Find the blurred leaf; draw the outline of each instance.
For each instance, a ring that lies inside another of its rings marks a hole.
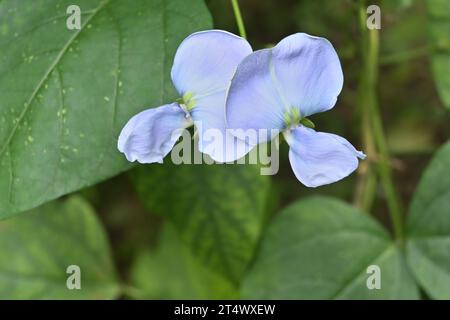
[[[110,299],[116,297],[119,289],[106,235],[90,206],[83,200],[77,197],[73,197],[65,201],[54,201],[15,218],[0,222],[0,299]],[[71,275],[65,272],[70,265],[78,265],[81,270],[81,289],[69,290],[66,285],[67,278]]]
[[[352,24],[356,23],[353,19],[352,4],[351,2],[342,1],[314,0],[316,1],[296,1],[292,7],[286,9],[287,11],[292,10],[291,14],[297,29],[307,33],[333,39],[336,41],[336,37],[343,39],[351,38],[350,32],[346,33],[338,32],[338,30],[352,30]],[[354,41],[352,45],[356,45]]]
[[[138,289],[141,294],[139,298],[154,299],[233,299],[237,298],[237,292],[231,283],[222,276],[203,266],[192,254],[187,246],[181,242],[177,235],[177,231],[168,223],[163,229],[157,250],[144,252],[138,257],[132,270],[131,276],[133,285]]]
[[[2,96],[0,103],[0,217],[4,217],[36,206],[54,198],[100,181],[128,168],[129,164],[117,150],[117,136],[124,123],[134,114],[150,106],[158,106],[175,98],[170,79],[170,67],[175,50],[184,37],[194,31],[211,27],[211,19],[202,1],[162,0],[81,0],[76,3],[81,9],[82,30],[69,30],[66,26],[66,8],[74,2],[69,0],[29,1],[4,0],[0,2],[0,85]]]
[[[383,6],[387,9],[392,10],[403,10],[408,8],[412,5],[415,0],[399,0],[395,1],[389,1],[383,2]]]
[[[234,282],[238,282],[252,257],[260,235],[264,219],[264,211],[269,188],[269,177],[260,175],[259,166],[233,165],[165,165],[140,166],[133,171],[134,181],[138,192],[143,202],[149,210],[167,217],[174,224],[182,239],[205,264],[227,276]]]
[[[409,265],[417,279],[431,297],[441,299],[450,299],[450,184],[450,141],[438,151],[425,172],[418,187],[411,206],[407,227],[409,239],[407,249]]]
[[[369,216],[337,200],[323,197],[313,197],[295,203],[284,210],[273,221],[263,239],[261,249],[253,266],[244,282],[242,296],[251,299],[410,299],[418,298],[418,291],[406,268],[402,253],[390,239],[386,231]],[[366,283],[369,276],[366,272],[369,265],[378,265],[381,270],[381,289],[368,290]]]
[[[387,141],[389,148],[393,154],[414,154],[430,152],[436,149],[436,143],[434,139],[435,132],[430,129],[432,119],[421,117],[416,111],[412,105],[411,108],[401,116],[399,116],[395,124],[388,128]]]
[[[435,50],[431,56],[432,70],[437,86],[438,92],[444,104],[448,108],[450,108],[450,36],[450,1],[446,0],[427,0],[430,41]]]
[[[422,5],[417,3],[414,5],[405,5],[398,1],[381,1],[381,7],[383,20],[381,26],[383,31],[380,40],[381,41],[380,48],[382,57],[381,62],[388,62],[384,59],[389,56],[393,57],[401,55],[402,53],[414,51],[419,47],[425,46],[426,42],[426,26],[427,22],[424,14]]]

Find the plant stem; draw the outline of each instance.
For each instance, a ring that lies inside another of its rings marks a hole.
[[[375,194],[378,182],[378,178],[372,165],[373,165],[376,158],[376,151],[371,120],[370,109],[366,106],[373,101],[371,95],[373,95],[373,77],[367,76],[372,73],[368,57],[366,53],[367,47],[367,37],[362,36],[362,70],[358,84],[357,101],[357,105],[360,109],[361,126],[363,145],[363,151],[367,154],[367,159],[361,163],[358,169],[358,178],[354,200],[354,204],[365,212],[370,212],[375,198]],[[364,35],[366,12],[362,5],[359,11],[360,19],[362,34]]]
[[[364,66],[362,70],[361,85],[362,95],[361,100],[363,109],[363,125],[369,127],[364,127],[363,130],[371,130],[370,134],[366,133],[370,141],[375,143],[377,155],[377,167],[380,180],[382,186],[385,194],[388,207],[394,230],[395,237],[400,240],[403,238],[403,223],[400,202],[393,182],[392,173],[390,162],[390,157],[377,100],[376,90],[378,78],[379,36],[379,30],[370,30],[366,28],[366,6],[365,1],[360,1],[360,9],[361,29],[363,41],[363,62]]]
[[[238,2],[238,0],[231,0],[232,5],[236,21],[239,31],[241,37],[242,37],[245,39],[247,39],[247,37],[244,24],[240,10]]]

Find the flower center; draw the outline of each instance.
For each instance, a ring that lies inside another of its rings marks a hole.
[[[182,97],[176,100],[177,104],[178,102],[182,108],[187,112],[193,109],[196,103],[195,99],[193,99],[193,93],[189,91],[188,91],[184,93]]]
[[[285,112],[283,116],[285,125],[287,128],[291,128],[296,126],[300,123],[301,119],[301,114],[298,108],[292,107],[290,109]]]
[[[288,110],[287,110],[283,116],[286,129],[291,129],[296,127],[301,124],[302,125],[309,128],[315,128],[315,126],[313,122],[309,119],[305,117],[302,117],[299,108],[293,107],[292,107]]]

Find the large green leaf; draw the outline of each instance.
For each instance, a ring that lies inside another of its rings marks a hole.
[[[237,298],[237,290],[227,279],[202,265],[192,254],[188,247],[182,243],[177,235],[177,231],[168,223],[164,228],[159,241],[157,249],[153,251],[147,251],[139,255],[132,269],[131,275],[133,286],[139,290],[137,298],[158,299],[228,299]]]
[[[54,198],[100,181],[128,168],[128,164],[116,148],[118,133],[126,121],[134,114],[143,109],[172,101],[175,97],[170,81],[170,68],[175,50],[184,37],[194,31],[211,27],[210,17],[202,1],[168,0],[80,0],[75,3],[82,9],[81,30],[68,30],[66,26],[66,8],[75,2],[68,0],[30,0],[26,1],[4,0],[0,2],[0,90],[2,94],[0,101],[0,218],[31,208]]]
[[[418,291],[406,268],[403,254],[390,239],[387,233],[369,216],[337,200],[321,197],[315,197],[297,202],[281,212],[270,225],[263,239],[261,249],[253,266],[244,282],[242,294],[244,298],[257,299],[399,299],[417,298]],[[381,271],[381,289],[368,290],[366,283],[368,278],[367,269],[370,265],[378,265]]]
[[[241,277],[254,253],[260,234],[264,220],[265,207],[269,186],[269,177],[260,175],[258,166],[234,165],[176,165],[167,164],[163,165],[140,166],[134,172],[134,181],[141,198],[149,210],[167,217],[176,227],[182,238],[196,255],[207,265],[227,276],[236,283]]]
[[[417,279],[431,297],[441,299],[450,299],[450,141],[440,149],[430,164],[423,176],[413,199],[407,224],[408,240],[407,250],[409,265]]]
[[[115,270],[111,258],[107,239],[105,233],[90,206],[80,198],[74,197],[64,201],[54,201],[14,218],[0,222],[0,299],[108,299],[116,297],[118,293]],[[78,265],[81,271],[81,289],[68,290],[66,283],[67,279],[71,275],[66,273],[67,268],[72,265]]]
[[[432,69],[439,94],[444,104],[450,109],[450,36],[450,1],[446,0],[427,0],[428,16],[430,40],[433,50],[431,57]]]

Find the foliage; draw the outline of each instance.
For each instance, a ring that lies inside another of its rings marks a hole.
[[[450,2],[445,0],[382,1],[382,30],[368,30],[365,25],[367,3],[363,0],[345,1],[320,0],[240,1],[241,17],[234,21],[239,8],[229,1],[137,0],[77,0],[82,11],[81,30],[66,29],[68,0],[4,0],[0,2],[0,282],[0,299],[385,299],[450,299],[450,122]],[[170,81],[170,68],[176,48],[187,35],[213,27],[236,33],[245,31],[254,50],[271,46],[283,37],[299,31],[328,38],[338,52],[344,71],[344,87],[332,115],[325,113],[311,117],[319,131],[333,132],[346,137],[369,155],[357,174],[330,186],[310,190],[300,185],[290,170],[285,142],[280,144],[280,170],[276,176],[261,176],[260,165],[220,164],[174,165],[168,156],[162,164],[132,166],[117,150],[117,135],[127,120],[139,111],[174,101],[177,97]],[[81,267],[81,290],[69,290],[66,285],[71,264]],[[381,289],[367,289],[370,265],[381,267]]]
[[[0,86],[3,92],[0,113],[1,124],[0,133],[0,217],[5,217],[31,208],[62,195],[72,192],[110,177],[130,167],[123,157],[117,152],[117,136],[124,123],[134,114],[149,106],[157,106],[174,97],[167,71],[170,67],[172,58],[180,41],[194,30],[210,28],[210,18],[203,4],[199,0],[189,4],[185,1],[136,0],[131,6],[128,1],[77,1],[83,13],[81,30],[67,30],[66,25],[67,15],[63,14],[72,1],[12,1],[0,2],[0,11],[4,27],[0,43],[2,58],[0,64]]]

